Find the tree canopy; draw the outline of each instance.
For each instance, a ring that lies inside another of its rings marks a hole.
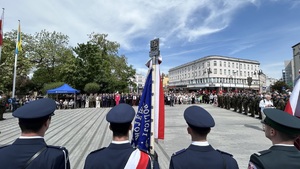
[[[22,51],[18,53],[16,94],[26,94],[32,91],[38,91],[43,93],[45,85],[57,82],[64,82],[69,84],[75,88],[84,91],[85,84],[94,83],[100,86],[99,92],[107,92],[124,91],[128,90],[128,86],[133,83],[130,79],[133,79],[136,72],[132,65],[128,65],[127,58],[123,55],[119,55],[118,52],[120,47],[119,43],[107,40],[107,34],[90,33],[88,42],[78,44],[74,47],[69,47],[69,37],[59,32],[50,32],[43,30],[33,35],[22,33]],[[1,60],[0,65],[1,81],[0,88],[8,92],[12,90],[14,60],[15,42],[16,31],[14,30],[5,34]]]

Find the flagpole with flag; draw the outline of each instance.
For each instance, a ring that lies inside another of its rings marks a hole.
[[[143,91],[139,104],[138,110],[135,118],[133,132],[132,145],[148,152],[153,155],[155,154],[154,147],[155,139],[164,139],[164,96],[163,94],[161,78],[160,79],[159,65],[161,62],[159,55],[159,39],[151,40],[151,48],[150,55],[151,59],[146,64],[149,69]]]
[[[21,35],[20,20],[18,20],[19,22],[19,24],[17,32],[16,46],[15,53],[15,57],[14,70],[13,83],[12,98],[15,98],[15,93],[16,79],[17,65],[18,53],[23,50],[22,49],[21,43],[22,43],[21,39]]]
[[[300,74],[295,81],[293,90],[287,103],[284,111],[290,114],[299,118],[300,118]],[[294,143],[296,147],[300,150],[300,135],[295,141]],[[300,73],[300,69],[299,72]]]
[[[1,63],[1,57],[2,53],[3,39],[3,32],[4,18],[4,8],[2,8],[3,10],[0,20],[0,65]]]

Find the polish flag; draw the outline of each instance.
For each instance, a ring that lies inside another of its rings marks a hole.
[[[298,77],[295,81],[295,85],[293,90],[290,96],[289,101],[288,101],[284,111],[290,114],[299,118],[300,118],[300,104],[298,104],[300,100],[299,98],[300,94],[300,76],[298,76]],[[296,147],[300,150],[300,137],[298,137],[294,143]]]
[[[290,96],[289,101],[288,101],[284,111],[287,112],[292,115],[296,116],[300,118],[300,104],[298,104],[300,100],[299,98],[300,94],[299,96],[300,90],[300,76],[296,79],[295,83],[296,82],[293,90]]]
[[[156,66],[156,82],[160,82],[159,83],[155,83],[156,92],[154,93],[160,93],[158,94],[157,94],[155,99],[157,107],[156,105],[155,110],[155,112],[158,112],[155,115],[155,129],[154,134],[155,132],[155,136],[154,138],[160,139],[164,139],[165,114],[164,95],[163,84],[160,72],[160,65],[162,62],[162,58],[163,57],[159,56],[158,61],[158,66]],[[147,63],[146,64],[147,67],[150,68],[152,67],[152,59],[149,59]]]
[[[4,10],[3,12],[0,19],[0,46],[4,45],[3,44],[3,26],[4,14]]]
[[[165,117],[165,113],[164,96],[164,92],[163,88],[162,79],[160,73],[160,65],[159,66],[158,64],[156,71],[156,82],[158,82],[159,83],[155,83],[156,87],[156,99],[155,97],[156,104],[155,111],[156,112],[155,117],[155,129],[154,134],[155,132],[155,136],[154,138],[160,139],[164,139],[164,135]],[[161,61],[159,62],[160,58],[158,61],[160,64],[161,62]]]

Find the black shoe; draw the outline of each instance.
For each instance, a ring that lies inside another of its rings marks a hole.
[[[7,120],[5,118],[1,118],[0,121]]]

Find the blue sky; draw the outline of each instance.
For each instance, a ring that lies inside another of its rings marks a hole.
[[[150,1],[138,0],[88,0],[84,1],[68,0],[53,0],[49,1],[27,0],[0,0],[0,8],[5,8],[5,15],[4,32],[17,28],[18,20],[21,20],[21,28],[24,33],[33,34],[44,29],[51,32],[55,31],[60,32],[69,36],[70,46],[74,46],[78,43],[85,43],[88,39],[87,35],[93,32],[108,34],[108,39],[120,43],[119,54],[124,54],[128,59],[128,63],[134,66],[138,73],[145,73],[147,69],[145,64],[149,57],[149,44],[151,39],[160,38],[160,49],[163,60],[161,67],[162,72],[167,73],[170,68],[210,55],[219,55],[256,60],[261,63],[261,68],[269,77],[280,78],[282,69],[284,69],[284,60],[292,60],[292,46],[300,42],[300,24],[299,20],[300,12],[300,0],[200,0],[154,0]]]

